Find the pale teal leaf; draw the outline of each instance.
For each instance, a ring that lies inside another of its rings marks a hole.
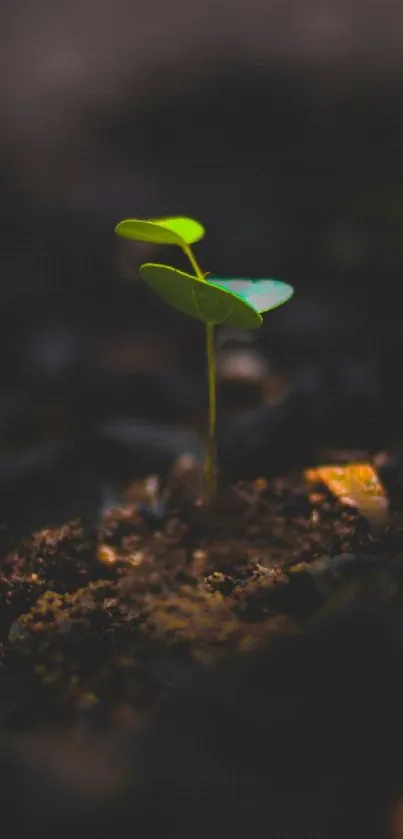
[[[271,310],[285,303],[292,297],[294,290],[292,286],[279,280],[263,279],[251,279],[243,278],[223,279],[213,277],[211,282],[239,295],[258,310],[261,313]]]

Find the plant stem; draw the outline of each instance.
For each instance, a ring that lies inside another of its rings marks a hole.
[[[208,366],[209,406],[209,420],[205,469],[206,488],[209,500],[213,497],[216,487],[215,456],[216,416],[216,371],[214,345],[214,326],[210,323],[206,323],[206,330],[207,360]]]
[[[207,443],[205,462],[205,486],[208,499],[210,502],[216,491],[216,470],[215,466],[216,430],[216,372],[214,338],[214,324],[206,322],[205,326],[208,376],[209,404],[209,415]],[[192,266],[196,276],[205,283],[205,279],[190,246],[184,243],[183,249]]]
[[[193,253],[192,248],[187,243],[183,243],[183,249],[185,254],[189,260],[194,271],[196,276],[200,279],[205,282],[205,280],[202,272]]]

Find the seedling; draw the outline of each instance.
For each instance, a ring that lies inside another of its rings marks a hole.
[[[190,274],[168,265],[153,263],[145,263],[139,268],[140,275],[149,287],[173,307],[205,324],[209,395],[209,418],[205,464],[205,483],[207,498],[212,499],[216,488],[215,450],[216,446],[216,370],[214,348],[214,326],[226,324],[239,328],[252,329],[259,328],[263,324],[262,314],[286,302],[293,294],[293,287],[281,281],[265,279],[228,279],[210,278],[209,274],[203,273],[195,257],[191,245],[203,238],[205,231],[200,223],[190,218],[178,216],[147,220],[126,219],[118,223],[114,230],[116,234],[127,239],[164,245],[172,244],[180,247],[188,259],[194,273]]]

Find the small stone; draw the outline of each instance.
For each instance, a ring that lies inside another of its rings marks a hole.
[[[128,557],[128,561],[131,566],[136,566],[140,565],[144,558],[144,553],[141,551],[137,551],[133,553]]]
[[[97,551],[97,560],[103,564],[108,565],[114,564],[118,560],[115,552],[110,546],[104,545],[99,545]]]
[[[320,523],[320,515],[318,511],[316,510],[314,510],[311,515],[310,521],[312,526],[315,527]]]
[[[17,619],[11,626],[8,637],[9,642],[12,643],[16,641],[20,641],[24,640],[29,636],[29,632],[24,628]]]
[[[109,597],[104,600],[104,606],[105,610],[111,609],[117,606],[118,603],[118,599]]]
[[[308,497],[311,504],[320,504],[326,500],[326,496],[322,493],[316,492],[310,492]]]

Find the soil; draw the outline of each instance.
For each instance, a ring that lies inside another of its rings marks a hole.
[[[108,513],[97,530],[77,519],[57,528],[38,531],[1,559],[1,617],[0,707],[3,727],[24,730],[55,726],[114,727],[138,730],[176,687],[190,678],[193,670],[236,659],[284,635],[298,633],[314,616],[352,601],[364,592],[367,602],[402,598],[403,584],[403,517],[399,510],[392,513],[387,527],[374,535],[367,520],[332,497],[324,485],[308,485],[301,473],[290,477],[239,483],[221,490],[211,507],[170,497],[163,507],[158,499],[145,504],[142,484],[128,495],[132,501]]]

